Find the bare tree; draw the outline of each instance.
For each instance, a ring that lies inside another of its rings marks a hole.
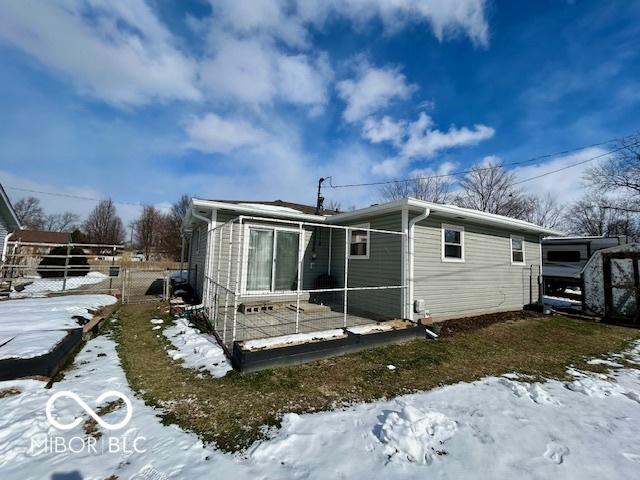
[[[16,214],[22,226],[28,229],[42,229],[44,225],[44,220],[45,216],[41,204],[41,202],[38,198],[31,196],[21,199],[13,205]]]
[[[587,169],[584,176],[588,186],[600,194],[617,194],[626,199],[636,203],[640,202],[640,133],[619,141],[617,145],[618,151],[608,160],[596,166]]]
[[[408,180],[397,181],[382,186],[380,190],[380,194],[383,200],[389,201],[410,197],[435,203],[447,203],[450,199],[450,184],[445,178],[431,177],[418,177]]]
[[[45,216],[43,226],[44,229],[50,231],[63,232],[75,230],[78,224],[80,219],[79,215],[69,212],[63,212],[65,213],[53,214],[49,214]]]
[[[121,218],[117,214],[114,203],[110,198],[99,202],[98,204],[89,215],[83,225],[83,229],[89,242],[93,243],[112,244],[118,244],[123,241],[125,234]]]
[[[152,249],[159,245],[160,232],[162,228],[162,214],[153,206],[145,205],[141,214],[135,224],[135,243],[143,252],[147,260],[149,260]]]
[[[342,212],[342,205],[340,201],[333,200],[329,200],[327,204],[324,209],[330,211]]]
[[[183,194],[172,206],[171,213],[175,219],[180,221],[181,224],[185,217],[191,201],[191,196],[187,194]]]
[[[191,201],[191,197],[184,193],[172,206],[170,213],[161,216],[161,221],[163,225],[159,240],[159,247],[167,254],[177,260],[180,258],[181,248],[181,231],[183,221]]]
[[[564,218],[568,229],[571,233],[583,235],[606,236],[613,236],[622,235],[632,237],[639,235],[639,228],[637,220],[634,218],[633,213],[615,208],[610,208],[606,199],[602,197],[585,197],[569,207]]]
[[[534,195],[527,197],[529,202],[529,208],[523,219],[532,223],[548,228],[558,228],[563,222],[563,217],[564,209],[558,203],[555,197],[548,193],[542,197],[534,196]]]
[[[520,219],[525,219],[530,215],[531,205],[530,199],[514,186],[515,180],[515,175],[510,173],[497,162],[490,162],[485,166],[475,166],[459,183],[461,191],[454,199],[454,203],[459,206]]]

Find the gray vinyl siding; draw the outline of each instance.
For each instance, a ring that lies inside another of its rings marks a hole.
[[[501,311],[517,310],[529,303],[538,299],[538,280],[540,260],[539,240],[536,235],[527,234],[449,219],[440,219],[434,215],[421,222],[415,228],[414,299],[423,299],[434,320],[438,321],[447,319]],[[464,263],[444,262],[441,257],[441,223],[464,227]],[[524,236],[525,265],[511,265],[510,235]]]
[[[395,286],[402,286],[402,244],[404,237],[400,235],[371,232],[369,240],[369,258],[350,258],[348,262],[348,287]],[[390,319],[401,318],[403,293],[401,288],[395,289],[360,291],[352,291],[348,292],[347,304],[348,312],[378,319]],[[333,234],[332,249],[332,265],[331,272],[336,278],[339,286],[344,286],[345,230],[335,230]],[[382,230],[401,231],[401,213],[367,218],[351,224],[358,225],[369,223],[369,228]]]
[[[206,261],[207,245],[207,224],[203,222],[199,222],[193,231],[192,238],[190,244],[190,283],[196,292],[198,297],[201,298],[202,294]]]

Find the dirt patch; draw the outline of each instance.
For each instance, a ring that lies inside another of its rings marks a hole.
[[[539,317],[540,315],[533,312],[521,310],[521,311],[503,312],[463,318],[453,319],[438,323],[441,328],[439,336],[444,337],[449,337],[462,332],[470,332],[485,328],[491,325],[498,323],[510,322]]]
[[[8,397],[17,395],[21,393],[21,390],[17,388],[9,388],[5,389],[0,389],[0,399]]]

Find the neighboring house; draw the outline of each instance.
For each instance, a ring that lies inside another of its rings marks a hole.
[[[518,309],[538,300],[541,271],[541,237],[560,233],[523,221],[478,211],[407,198],[344,213],[324,212],[317,214],[314,207],[279,201],[267,202],[212,201],[194,198],[184,221],[185,232],[191,236],[189,256],[189,280],[217,325],[233,323],[233,332],[223,331],[234,339],[242,338],[241,328],[249,329],[261,322],[270,328],[275,324],[283,334],[291,332],[282,326],[295,323],[295,332],[335,328],[336,323],[322,322],[321,314],[306,315],[319,308],[316,304],[329,305],[331,312],[342,312],[336,319],[340,326],[365,320],[405,319],[417,320],[430,314],[434,321]],[[270,323],[271,319],[239,315],[255,305],[273,318],[276,307],[296,316]],[[310,321],[302,326],[303,317]]]
[[[10,243],[5,253],[7,257],[15,256],[11,263],[17,265],[22,265],[29,268],[36,268],[41,260],[41,256],[46,255],[54,246],[63,245],[71,242],[71,232],[56,232],[40,230],[23,229],[14,231],[10,237]],[[18,255],[14,255],[17,251]]]
[[[12,231],[22,228],[18,218],[2,185],[0,185],[0,250],[3,262],[5,257],[6,243]]]

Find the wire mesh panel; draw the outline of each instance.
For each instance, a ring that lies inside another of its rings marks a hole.
[[[169,284],[171,271],[166,269],[128,268],[124,270],[122,294],[122,299],[123,303],[141,303],[167,300],[169,297]]]
[[[405,236],[398,231],[377,229],[370,226],[344,227],[251,217],[238,217],[211,230],[208,237],[213,250],[205,266],[203,300],[211,325],[225,344],[231,345],[232,341],[272,337],[363,325],[378,321],[402,318],[404,287],[402,283],[402,252]]]
[[[117,245],[28,243],[14,242],[9,241],[7,245],[0,272],[0,295],[14,297],[44,296],[54,294],[89,293],[104,293],[115,294],[120,291],[122,280],[122,271],[121,267],[122,247]]]

